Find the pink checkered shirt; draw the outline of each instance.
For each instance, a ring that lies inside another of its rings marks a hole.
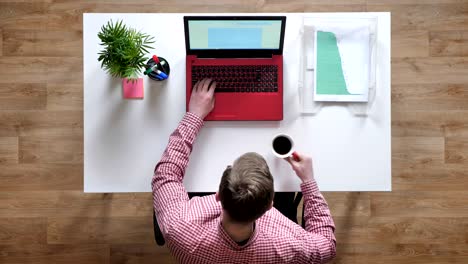
[[[336,253],[336,242],[334,234],[334,224],[326,202],[321,194],[315,181],[308,182],[301,184],[304,199],[305,213],[305,230],[301,227],[284,216],[274,208],[266,212],[263,216],[256,220],[254,232],[246,244],[241,246],[231,239],[221,224],[221,217],[222,208],[213,195],[189,199],[188,195],[183,185],[183,177],[187,166],[194,141],[203,124],[203,120],[191,113],[187,113],[177,128],[169,138],[169,142],[160,162],[156,166],[152,184],[154,203],[154,208],[160,228],[166,240],[168,248],[180,263],[288,263],[323,263],[332,259]]]

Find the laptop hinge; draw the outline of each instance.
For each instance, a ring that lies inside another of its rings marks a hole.
[[[205,50],[203,51],[189,51],[187,55],[195,55],[199,58],[260,58],[271,59],[275,55],[281,55],[276,53],[271,50]]]
[[[251,58],[260,59],[270,59],[274,56],[273,55],[267,56],[261,56],[263,57],[257,56],[236,56],[222,55],[216,56],[200,55],[195,56],[200,59],[200,58],[202,59],[207,58],[211,59],[216,58],[220,58],[243,59],[253,59]]]

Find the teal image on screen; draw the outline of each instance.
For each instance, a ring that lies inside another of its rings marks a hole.
[[[262,30],[258,28],[208,28],[208,48],[229,49],[258,49],[262,48]]]
[[[317,31],[316,42],[317,47],[316,62],[316,94],[333,95],[353,95],[348,92],[342,66],[342,60],[338,48],[337,40],[335,34],[331,32]]]

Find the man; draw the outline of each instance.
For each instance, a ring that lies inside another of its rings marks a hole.
[[[336,253],[336,243],[334,235],[334,224],[325,200],[320,193],[313,176],[312,159],[299,153],[297,160],[287,159],[302,182],[301,187],[304,198],[304,208],[305,230],[272,207],[274,193],[272,176],[264,159],[256,153],[248,153],[243,155],[224,171],[218,194],[189,199],[182,182],[194,141],[203,124],[203,120],[214,108],[214,91],[217,84],[205,78],[194,86],[189,105],[189,109],[176,129],[169,138],[169,142],[161,160],[156,166],[152,184],[155,212],[161,229],[170,251],[180,263],[323,263],[332,259]]]

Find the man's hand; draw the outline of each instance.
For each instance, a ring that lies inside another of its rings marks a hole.
[[[214,95],[214,91],[216,88],[216,83],[210,79],[204,79],[197,82],[193,87],[189,104],[189,112],[194,114],[203,119],[213,110],[215,102]]]
[[[314,179],[313,171],[312,158],[295,152],[295,156],[286,158],[286,160],[290,163],[292,168],[300,179],[303,181],[301,182],[306,182]]]

